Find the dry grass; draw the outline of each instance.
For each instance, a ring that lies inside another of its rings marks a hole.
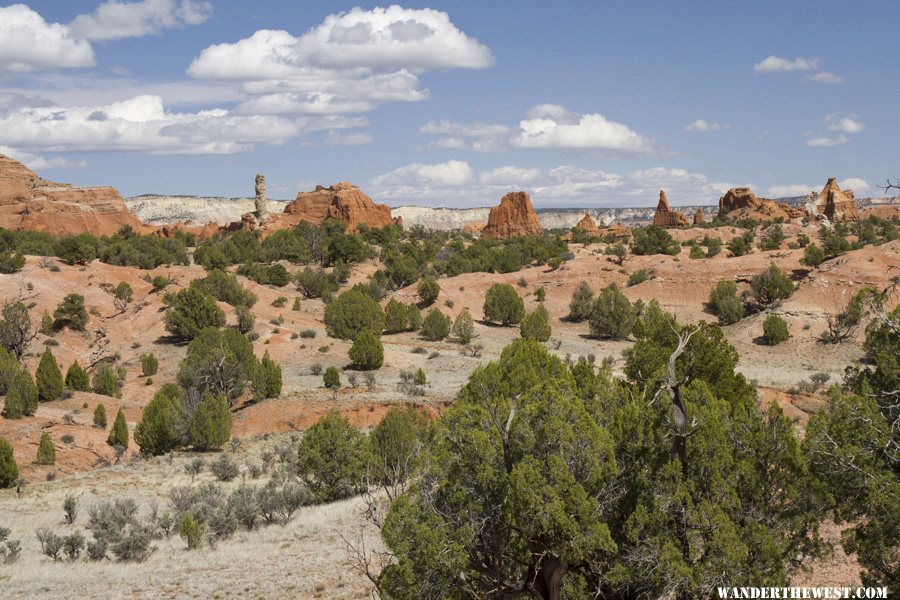
[[[88,540],[91,536],[86,529],[88,506],[100,500],[129,497],[138,502],[143,517],[148,513],[155,500],[163,510],[169,507],[166,493],[173,487],[192,483],[183,466],[198,456],[181,452],[176,455],[109,467],[55,481],[29,485],[20,499],[12,489],[0,492],[0,524],[12,530],[11,537],[22,541],[22,557],[13,565],[0,565],[0,584],[4,598],[267,598],[368,598],[370,590],[366,580],[348,568],[342,535],[351,540],[365,534],[368,545],[378,547],[377,533],[363,518],[364,503],[357,498],[326,505],[303,508],[287,526],[269,525],[251,531],[239,530],[232,538],[218,543],[215,548],[189,551],[177,533],[154,542],[155,550],[144,563],[101,562],[54,560],[42,555],[34,530],[48,526],[61,535],[80,529]],[[235,458],[241,464],[256,460],[261,449],[289,439],[285,436],[244,443]],[[78,498],[79,514],[73,526],[63,524],[62,500],[70,493]],[[212,475],[205,470],[194,482],[213,481]],[[264,483],[265,476],[258,481],[247,478],[246,483]],[[230,488],[242,483],[240,479],[224,486]]]

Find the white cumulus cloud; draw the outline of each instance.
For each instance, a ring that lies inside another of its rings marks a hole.
[[[260,30],[237,42],[212,45],[203,50],[188,67],[188,75],[198,79],[238,81],[246,93],[255,96],[237,110],[249,114],[329,113],[364,112],[388,102],[423,100],[429,96],[428,91],[419,87],[419,78],[425,71],[458,68],[479,69],[491,66],[494,60],[490,50],[458,29],[445,12],[429,9],[414,9],[393,6],[368,10],[359,8],[326,17],[322,23],[299,37],[282,30]]]
[[[87,161],[83,160],[71,160],[61,156],[49,157],[28,152],[6,146],[0,145],[0,153],[8,157],[15,159],[24,164],[33,171],[42,171],[52,169],[80,169],[87,167]]]
[[[806,145],[812,147],[829,147],[841,145],[849,143],[850,139],[844,135],[840,135],[835,137],[823,136],[818,136],[807,140]]]
[[[788,184],[786,185],[777,185],[767,188],[766,193],[767,197],[775,198],[794,197],[805,196],[812,191],[816,190],[816,186],[812,186],[804,184]]]
[[[754,65],[754,70],[758,73],[767,73],[814,70],[819,68],[820,62],[817,58],[808,58],[798,57],[792,60],[779,57],[774,55],[770,55],[762,61]]]
[[[858,194],[870,190],[871,186],[864,180],[860,178],[847,178],[839,182],[840,187],[843,189],[851,189]]]
[[[844,82],[844,77],[827,71],[823,71],[818,73],[808,76],[809,80],[817,83],[832,84],[840,84]]]
[[[0,8],[0,71],[24,72],[40,69],[92,67],[95,63],[93,50],[89,42],[74,35],[66,25],[47,23],[42,16],[24,4],[16,4]]]
[[[107,0],[96,8],[92,13],[79,15],[69,24],[70,30],[78,37],[93,41],[115,40],[161,34],[165,30],[203,23],[212,16],[213,8],[211,2],[190,0],[144,0],[137,2],[121,2],[117,0]]]
[[[849,134],[859,133],[865,129],[864,123],[859,118],[854,115],[842,115],[838,113],[833,113],[825,116],[825,123],[828,130]]]
[[[730,124],[722,124],[715,122],[710,122],[703,119],[697,119],[684,127],[685,131],[695,132],[701,132],[725,130],[730,128]]]

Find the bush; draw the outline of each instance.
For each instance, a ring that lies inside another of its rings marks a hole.
[[[795,290],[795,286],[784,272],[781,271],[774,263],[770,263],[768,269],[756,275],[752,278],[750,287],[752,296],[757,303],[762,306],[768,306],[776,302],[789,298]]]
[[[258,367],[258,363],[249,340],[234,329],[220,329],[209,327],[200,331],[189,344],[186,355],[179,368],[176,381],[186,390],[209,391],[223,396],[231,405],[254,380]]]
[[[185,437],[184,429],[186,417],[183,392],[176,384],[166,384],[157,392],[148,404],[144,407],[141,420],[134,429],[134,438],[142,453],[150,455],[159,455],[167,453],[184,443]]]
[[[378,336],[369,331],[365,331],[358,336],[349,351],[349,358],[352,360],[355,367],[361,370],[367,370],[378,369],[383,365],[384,359],[384,353],[382,343]]]
[[[417,287],[417,294],[424,305],[429,306],[435,302],[440,292],[440,287],[437,281],[432,277],[423,277],[420,281]]]
[[[505,326],[515,325],[520,323],[525,313],[523,300],[512,286],[508,284],[494,284],[489,289],[486,295],[483,310],[485,320],[492,322],[499,322]]]
[[[0,489],[13,487],[16,483],[19,477],[19,471],[14,457],[13,450],[11,446],[6,439],[0,436]]]
[[[569,306],[569,314],[566,319],[573,322],[581,322],[589,319],[593,308],[594,294],[589,285],[586,281],[581,281],[577,286],[572,296]]]
[[[406,489],[406,484],[413,475],[421,461],[420,457],[428,431],[428,420],[420,411],[410,407],[399,408],[394,406],[373,429],[369,437],[371,449],[370,458],[374,482],[387,490],[389,498],[394,499]]]
[[[369,296],[357,290],[352,289],[343,293],[326,307],[324,320],[327,328],[328,335],[336,338],[353,340],[364,331],[371,331],[379,335],[384,328],[384,314],[380,306]]]
[[[240,306],[251,307],[257,302],[257,296],[244,288],[234,275],[219,269],[212,269],[205,278],[195,280],[190,284],[190,288],[201,292],[210,297],[236,307]]]
[[[38,392],[36,386],[27,370],[23,369],[17,368],[7,387],[7,393],[4,408],[4,415],[10,419],[17,419],[23,416],[30,416],[36,413],[38,402]]]
[[[24,266],[26,261],[24,256],[18,252],[14,254],[8,251],[0,253],[0,273],[5,274],[12,274],[21,270]]]
[[[653,276],[651,276],[650,272],[645,269],[640,269],[630,274],[627,285],[630,287],[634,286],[649,280]]]
[[[191,287],[180,291],[174,295],[171,305],[165,316],[165,328],[176,337],[185,340],[191,340],[198,335],[201,330],[208,327],[223,327],[226,322],[224,313],[212,298],[195,288]]]
[[[75,523],[77,515],[77,501],[75,497],[71,495],[67,495],[65,498],[63,503],[64,517],[65,522],[70,525]]]
[[[459,342],[461,344],[465,345],[470,343],[475,334],[474,321],[466,307],[458,315],[452,326],[452,332]]]
[[[188,442],[197,450],[211,450],[220,448],[231,438],[232,418],[228,403],[224,396],[204,391],[201,399],[188,423]]]
[[[771,314],[765,320],[763,324],[763,339],[767,345],[774,346],[786,341],[789,337],[788,326],[785,320],[775,314]]]
[[[124,415],[123,411],[119,409],[108,437],[107,444],[115,448],[122,448],[124,449],[128,447],[129,433],[128,427]]]
[[[752,251],[752,246],[742,237],[733,237],[727,244],[727,247],[733,257],[738,257],[746,255]]]
[[[707,247],[707,257],[711,257],[715,256],[720,253],[722,247],[722,243],[721,239],[712,237],[705,235],[703,241],[702,239],[701,245]]]
[[[308,429],[304,435],[298,447],[298,473],[319,502],[330,502],[351,496],[364,489],[365,469],[368,457],[365,436],[350,424],[349,420],[333,410]]]
[[[602,290],[594,303],[589,322],[590,331],[592,336],[604,339],[625,339],[631,334],[636,316],[634,309],[628,299],[615,285],[612,284]]]
[[[92,378],[92,388],[94,393],[117,398],[121,396],[121,384],[118,376],[111,364],[104,362],[97,367]]]
[[[307,266],[296,278],[296,287],[306,298],[323,298],[330,297],[339,289],[339,285],[335,279],[328,273],[321,269],[314,270]]]
[[[325,388],[334,389],[341,387],[340,374],[337,368],[333,366],[329,366],[325,371],[323,375],[323,381]]]
[[[203,529],[199,523],[195,520],[191,514],[186,514],[182,519],[179,526],[179,536],[186,542],[188,550],[193,550],[199,548],[202,540]]]
[[[412,331],[417,331],[421,329],[423,321],[420,310],[414,303],[410,303],[407,308],[408,310],[408,328]]]
[[[63,384],[62,373],[59,369],[56,359],[48,346],[41,356],[41,360],[34,374],[38,392],[38,402],[48,402],[52,400],[58,400],[62,396],[63,388]]]
[[[689,254],[689,259],[702,259],[706,257],[706,253],[702,249],[700,246],[695,244],[696,245],[692,245]]]
[[[88,373],[75,361],[67,370],[65,378],[65,384],[66,388],[72,391],[89,391],[91,388]]]
[[[33,337],[32,324],[27,307],[21,302],[6,302],[2,309],[2,321],[0,321],[0,346],[12,354],[16,359],[20,359],[25,353]],[[53,334],[52,329],[48,333]]]
[[[72,330],[79,331],[84,331],[89,318],[84,305],[84,296],[72,293],[65,296],[63,300],[57,307],[54,312],[54,316],[53,329],[60,330],[67,327]]]
[[[385,308],[385,333],[398,333],[406,330],[408,326],[408,316],[409,312],[407,306],[393,298],[387,304]]]
[[[261,360],[257,370],[254,382],[254,395],[256,399],[263,399],[276,398],[280,396],[282,389],[282,371],[280,366],[270,358],[267,350]]]
[[[664,228],[653,225],[637,228],[633,230],[632,252],[636,255],[644,255],[665,254],[674,256],[680,253],[680,246]]]
[[[98,428],[105,429],[107,425],[107,416],[105,406],[101,403],[96,406],[93,415],[93,425]]]
[[[142,373],[145,377],[153,376],[157,373],[159,364],[157,359],[154,354],[151,353],[147,354],[141,354],[140,358]]]
[[[41,465],[54,465],[56,457],[55,448],[52,440],[48,432],[42,432],[35,462],[35,463]]]
[[[825,253],[822,248],[813,243],[806,246],[803,257],[801,260],[802,264],[812,267],[818,267],[825,259]]]
[[[539,302],[543,303],[544,302],[546,298],[546,294],[545,290],[543,286],[542,286],[535,290],[535,299]]]
[[[210,463],[209,468],[217,480],[224,482],[233,481],[240,473],[238,465],[229,458],[227,454],[222,453],[215,460]]]
[[[433,308],[427,315],[423,322],[421,330],[422,336],[426,339],[432,341],[437,341],[442,340],[449,335],[451,324],[450,318],[442,313],[439,309]]]
[[[710,296],[710,303],[714,312],[718,317],[720,322],[724,325],[735,323],[743,318],[745,309],[743,303],[737,294],[737,287],[734,281],[730,280],[719,280],[711,291]]]
[[[533,312],[527,314],[523,319],[520,325],[520,336],[525,339],[532,339],[541,342],[545,342],[549,340],[551,333],[551,329],[548,312],[543,305],[539,305]]]

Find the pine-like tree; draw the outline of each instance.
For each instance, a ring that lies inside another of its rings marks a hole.
[[[18,368],[8,385],[4,413],[7,418],[14,419],[32,415],[36,413],[38,402],[38,394],[37,389],[29,373],[24,369]]]
[[[276,398],[280,396],[282,388],[282,372],[281,368],[275,361],[271,359],[267,351],[266,351],[256,370],[254,381],[254,395],[258,399]]]
[[[54,465],[56,458],[55,448],[49,433],[44,431],[41,435],[35,463],[41,465]]]
[[[43,402],[56,400],[61,397],[64,387],[63,377],[57,362],[48,346],[42,355],[35,374],[36,383],[38,394],[38,401]]]
[[[195,449],[202,450],[218,449],[230,439],[232,427],[232,417],[227,400],[221,395],[215,395],[206,391],[190,419],[188,427],[188,434],[189,442]]]
[[[19,477],[19,471],[14,456],[12,447],[5,438],[0,437],[0,489],[14,486]]]
[[[107,416],[104,404],[100,403],[96,407],[93,414],[93,425],[98,428],[105,429],[107,425]]]
[[[128,448],[129,432],[127,424],[125,420],[124,414],[121,409],[119,409],[109,434],[107,442],[110,446],[114,447]]]
[[[464,308],[458,315],[453,324],[452,331],[453,336],[456,337],[460,344],[469,344],[474,336],[475,332],[474,321],[467,308]]]
[[[185,417],[184,394],[180,387],[174,384],[165,384],[144,408],[141,421],[136,425],[134,432],[134,439],[144,454],[157,455],[163,454],[176,448],[184,442],[184,427]]]
[[[356,368],[363,370],[379,369],[383,365],[384,359],[384,352],[382,343],[379,337],[370,331],[365,331],[358,336],[349,351],[349,356]]]
[[[90,380],[87,371],[82,368],[76,360],[67,370],[65,378],[65,387],[72,391],[90,391]]]

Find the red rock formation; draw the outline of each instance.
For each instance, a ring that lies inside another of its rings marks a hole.
[[[264,233],[295,226],[301,221],[306,221],[315,225],[321,225],[326,219],[335,219],[347,223],[349,232],[354,230],[362,223],[374,228],[388,226],[396,223],[392,217],[390,207],[375,202],[355,185],[343,181],[328,188],[318,185],[314,191],[298,193],[297,198],[286,206],[283,213],[277,216],[271,216],[263,228]]]
[[[66,236],[87,233],[98,235],[112,235],[122,227],[128,225],[138,232],[145,233],[152,230],[140,222],[134,214],[129,211],[118,191],[111,187],[77,188],[67,184],[56,183],[43,179],[20,163],[0,154],[0,227],[13,230],[24,230],[45,232],[55,236]]]
[[[705,222],[705,217],[702,209],[698,209],[695,213],[693,217],[693,225],[699,225]]]
[[[462,233],[475,235],[476,234],[480,234],[486,225],[486,223],[482,222],[469,222],[464,224],[461,230]]]
[[[871,216],[873,216],[884,219],[900,218],[900,206],[896,205],[882,205],[880,206],[873,206],[863,209],[860,214],[860,218],[863,220],[867,219]]]
[[[803,217],[805,212],[774,200],[757,197],[747,186],[729,189],[724,196],[719,199],[719,218],[743,219],[748,218],[763,221],[771,221],[781,218],[785,220]]]
[[[838,222],[855,221],[859,220],[859,213],[855,200],[855,196],[852,190],[846,190],[842,191],[833,177],[828,180],[822,191],[816,198],[815,204],[818,212],[825,215],[832,222]]]
[[[632,236],[632,229],[628,227],[618,224],[614,224],[600,230],[603,237],[612,236],[624,240]]]
[[[573,233],[577,232],[589,237],[599,237],[603,234],[593,219],[588,213],[585,213],[584,217],[574,226]]]
[[[499,206],[492,207],[489,214],[488,222],[482,231],[481,236],[488,239],[504,239],[532,235],[541,235],[543,230],[531,203],[529,194],[525,192],[510,192],[503,197]]]
[[[689,225],[688,219],[680,212],[671,210],[666,196],[665,192],[661,190],[657,207],[654,217],[653,225],[655,225],[667,228],[685,226]]]

